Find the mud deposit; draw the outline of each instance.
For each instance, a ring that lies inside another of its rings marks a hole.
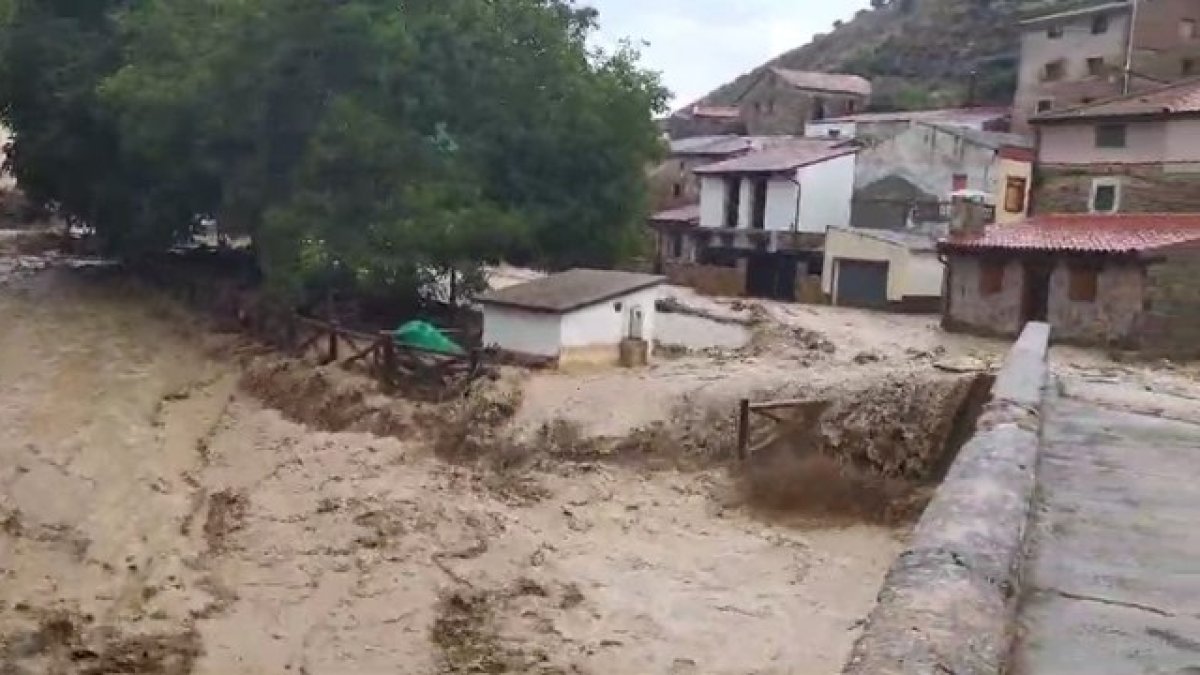
[[[216,357],[204,327],[171,309],[74,272],[50,270],[0,286],[0,378],[0,673],[39,673],[321,673],[826,673],[839,668],[901,542],[893,529],[865,525],[789,528],[731,504],[729,475],[722,469],[648,471],[636,464],[598,461],[547,462],[510,474],[434,452],[430,426],[454,419],[380,401],[372,393],[267,364],[247,375],[246,385],[286,412],[270,409],[239,387],[238,358]]]

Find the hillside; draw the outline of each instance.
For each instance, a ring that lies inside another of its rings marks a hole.
[[[1008,104],[1012,99],[1019,53],[1017,24],[1022,17],[1096,3],[1103,0],[892,0],[877,8],[860,11],[854,18],[817,37],[808,44],[785,53],[712,92],[704,101],[715,105],[730,104],[748,87],[760,69],[772,66],[803,70],[848,72],[868,77],[875,83],[874,110],[905,109],[966,103],[973,72],[977,73],[974,103]]]

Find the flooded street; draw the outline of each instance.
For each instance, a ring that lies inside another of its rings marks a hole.
[[[0,287],[0,590],[0,670],[6,673],[331,673],[743,673],[834,672],[847,654],[887,567],[902,544],[892,529],[865,526],[795,529],[768,523],[722,504],[724,475],[713,472],[648,472],[614,464],[564,464],[504,482],[434,457],[424,439],[316,432],[265,408],[237,388],[240,371],[219,339],[182,311],[99,270],[55,270],[22,276]]]

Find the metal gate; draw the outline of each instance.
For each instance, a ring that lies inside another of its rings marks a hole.
[[[878,308],[887,307],[887,292],[889,269],[889,263],[884,261],[870,261],[838,258],[836,262],[837,281],[836,296],[836,304],[844,306]]]

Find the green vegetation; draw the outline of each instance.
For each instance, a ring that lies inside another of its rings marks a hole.
[[[645,197],[644,168],[659,149],[652,113],[662,110],[666,93],[628,48],[609,54],[590,52],[585,42],[596,15],[565,0],[339,0],[0,0],[0,91],[4,120],[15,131],[11,165],[30,198],[92,228],[114,254],[135,257],[187,240],[205,219],[215,219],[224,233],[249,236],[270,288],[297,301],[320,288],[411,297],[429,287],[435,275],[453,269],[469,280],[480,263],[504,256],[555,266],[613,263],[636,246]]]

